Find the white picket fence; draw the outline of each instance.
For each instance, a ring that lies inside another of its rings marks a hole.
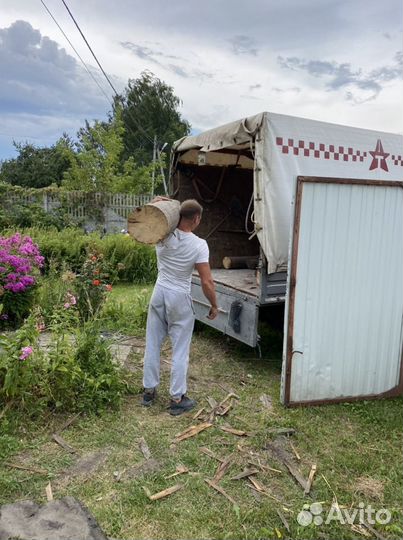
[[[69,216],[84,223],[84,228],[89,230],[101,227],[107,232],[116,232],[127,228],[127,220],[128,216],[136,207],[145,205],[152,199],[150,194],[137,195],[124,193],[88,193],[77,191],[63,192],[63,197],[66,202],[67,212]],[[23,202],[27,204],[32,203],[40,204],[46,212],[51,212],[59,207],[61,203],[61,199],[58,193],[46,192],[38,192],[38,194],[11,193],[7,195],[7,200],[11,203]],[[100,210],[97,213],[100,217],[95,221],[93,208]]]

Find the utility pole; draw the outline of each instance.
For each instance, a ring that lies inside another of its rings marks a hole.
[[[165,143],[162,148],[161,151],[157,148],[158,159],[159,161],[160,171],[162,178],[164,187],[164,191],[166,196],[168,195],[168,190],[167,186],[164,172],[161,160],[161,153],[164,149],[166,147],[167,143]]]
[[[155,171],[156,163],[157,143],[157,137],[158,136],[154,135],[153,146],[153,157],[152,161],[153,165],[152,172],[152,181],[151,194],[152,198],[154,196],[155,180]]]

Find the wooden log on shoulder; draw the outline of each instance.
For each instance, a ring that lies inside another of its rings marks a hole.
[[[237,269],[246,268],[253,269],[257,267],[258,263],[258,257],[250,256],[227,256],[223,258],[223,267],[226,269]]]
[[[136,241],[146,244],[155,244],[168,236],[178,225],[180,216],[179,212],[180,208],[180,201],[172,200],[166,200],[153,203],[149,203],[142,207],[137,207],[128,217],[128,232]]]

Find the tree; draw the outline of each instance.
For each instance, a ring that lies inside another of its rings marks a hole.
[[[85,128],[80,129],[78,133],[77,151],[72,161],[70,169],[64,174],[63,187],[69,190],[78,190],[88,192],[127,192],[140,194],[150,192],[152,179],[152,164],[142,166],[138,166],[132,156],[125,160],[121,159],[124,149],[124,139],[125,129],[122,118],[122,109],[117,105],[113,118],[108,122],[95,121],[91,126],[87,121]]]
[[[22,143],[13,143],[18,152],[18,157],[3,161],[0,172],[0,180],[7,183],[24,187],[39,188],[50,186],[51,184],[60,185],[62,181],[64,173],[69,169],[73,152],[72,148],[73,144],[68,135],[64,134],[57,143],[49,147],[38,147],[28,142]]]
[[[122,117],[126,130],[124,136],[124,148],[123,157],[125,161],[131,157],[141,164],[146,164],[152,162],[154,136],[156,136],[159,150],[167,142],[166,152],[168,152],[174,141],[190,133],[190,124],[182,118],[178,110],[181,101],[174,93],[173,88],[159,79],[149,71],[142,73],[139,79],[130,79],[123,95],[115,99],[115,106],[122,106]]]

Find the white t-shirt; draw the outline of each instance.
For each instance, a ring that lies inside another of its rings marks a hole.
[[[195,264],[201,263],[205,263],[209,261],[209,249],[206,241],[200,238],[191,232],[185,232],[175,228],[175,231],[166,239],[156,245],[157,260],[158,266],[158,275],[157,284],[161,285],[172,290],[180,291],[189,293],[191,288],[191,277]]]

